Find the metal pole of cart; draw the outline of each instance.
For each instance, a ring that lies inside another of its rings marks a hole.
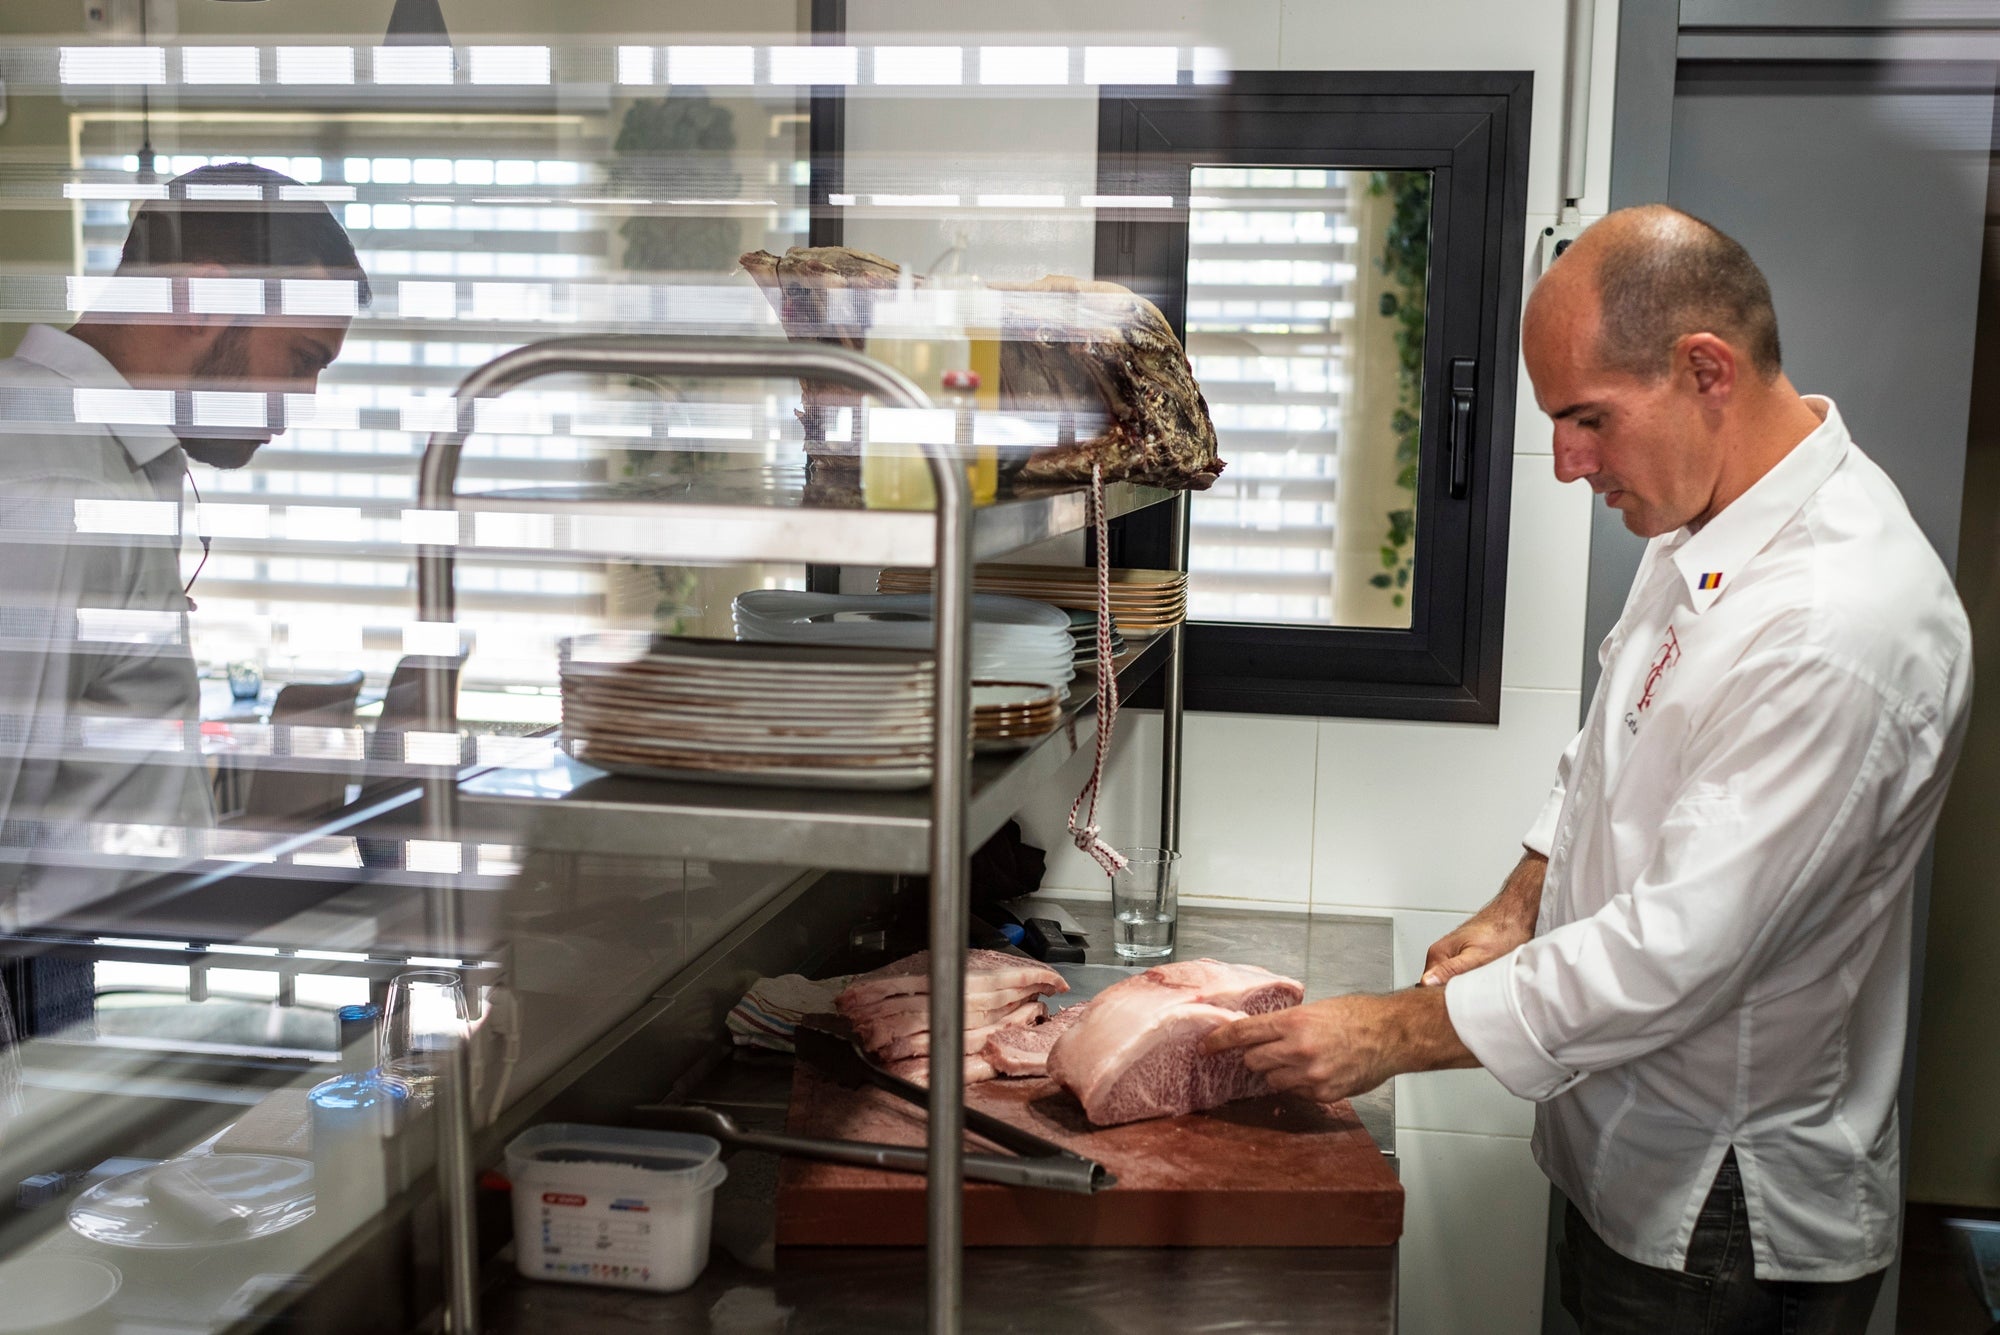
[[[1170,639],[1163,686],[1162,731],[1162,775],[1159,843],[1162,850],[1179,851],[1182,780],[1185,624],[1184,619],[1168,632]],[[1171,502],[1172,522],[1170,548],[1173,569],[1187,571],[1190,497],[1184,492]]]
[[[931,850],[932,1019],[939,1033],[963,1029],[970,717],[971,495],[965,472],[953,462],[946,430],[923,445],[937,490],[935,715]],[[745,378],[796,377],[842,384],[894,408],[930,409],[927,396],[896,369],[837,347],[743,340],[720,345],[675,337],[607,336],[549,340],[510,351],[471,373],[456,391],[460,429],[432,435],[421,462],[418,505],[425,510],[450,510],[474,400],[496,397],[534,378],[558,373],[612,373]],[[955,1335],[959,1327],[962,1287],[963,1054],[954,1043],[932,1053],[928,1134],[929,1310],[932,1335]],[[474,1217],[471,1112],[461,1050],[454,1072],[440,1086],[440,1192],[444,1208],[447,1323],[452,1335],[474,1335],[478,1328],[477,1241]],[[417,552],[419,619],[448,624],[455,618],[454,548],[427,544]],[[450,839],[456,834],[454,776],[447,773],[424,780],[424,825],[428,837]],[[426,673],[421,679],[424,725],[431,731],[457,733],[455,705],[442,674]],[[447,893],[437,897],[432,929],[449,945],[459,934],[456,900]]]

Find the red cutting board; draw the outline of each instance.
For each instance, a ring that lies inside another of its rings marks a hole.
[[[967,1104],[1099,1162],[1118,1178],[1118,1186],[1089,1196],[968,1182],[964,1207],[965,1242],[973,1246],[1384,1246],[1396,1243],[1402,1230],[1403,1188],[1346,1101],[1328,1106],[1290,1094],[1241,1101],[1204,1113],[1098,1129],[1089,1125],[1073,1096],[1046,1078],[993,1080],[966,1087]],[[777,1204],[778,1246],[921,1246],[925,1243],[924,1177],[788,1157],[781,1163]],[[793,1135],[923,1145],[924,1112],[878,1089],[846,1090],[801,1063],[795,1071],[787,1130]],[[992,1149],[968,1136],[968,1149]]]

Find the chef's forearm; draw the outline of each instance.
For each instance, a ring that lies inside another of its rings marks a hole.
[[[1400,1054],[1400,1073],[1478,1067],[1479,1061],[1459,1037],[1448,1015],[1444,987],[1415,987],[1384,997],[1392,1050]]]
[[[1519,933],[1522,940],[1532,937],[1538,917],[1544,880],[1549,860],[1538,852],[1527,850],[1518,864],[1509,875],[1500,892],[1481,912],[1481,916],[1487,916]]]

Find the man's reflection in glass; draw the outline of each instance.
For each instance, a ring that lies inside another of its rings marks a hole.
[[[369,295],[353,246],[332,213],[287,177],[246,163],[204,167],[181,176],[136,212],[114,280],[69,332],[32,325],[12,358],[0,363],[0,893],[0,931],[23,934],[168,865],[156,855],[197,855],[214,810],[199,746],[198,690],[180,558],[182,490],[194,462],[238,469],[283,426],[284,395],[309,393],[343,344],[352,313]],[[5,970],[14,1028],[24,1037],[90,1021],[93,967],[86,961],[11,955]],[[155,854],[119,863],[119,852]]]

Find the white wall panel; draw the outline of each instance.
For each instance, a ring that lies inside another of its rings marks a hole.
[[[1532,1335],[1540,1330],[1548,1187],[1522,1138],[1414,1130],[1397,1133],[1402,1179],[1406,1191],[1405,1228],[1400,1248],[1399,1329],[1417,1335]]]
[[[1520,839],[1545,798],[1561,751],[1576,730],[1578,692],[1502,689],[1501,722],[1495,727],[1341,719],[1321,720],[1313,881],[1314,904],[1470,912],[1488,901],[1521,853]]]
[[[1591,507],[1598,502],[1584,483],[1558,484],[1549,455],[1517,458],[1512,484],[1506,630],[1502,674],[1503,687],[1575,691],[1579,688],[1583,650],[1585,602],[1588,581]]]

